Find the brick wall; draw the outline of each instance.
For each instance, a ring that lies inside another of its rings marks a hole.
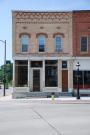
[[[77,11],[73,12],[73,55],[76,56],[90,56],[90,11]],[[80,37],[83,36],[87,36],[88,38],[88,50],[85,54],[85,52],[83,53],[79,50],[81,49],[80,46],[81,48],[80,43]]]
[[[30,35],[30,39],[29,52],[27,53],[32,54],[37,54],[38,52],[38,46],[37,39],[36,35],[39,33],[44,33],[48,35],[46,39],[46,54],[54,54],[55,52],[55,41],[53,35],[56,33],[61,33],[62,39],[62,45],[63,43],[62,50],[62,55],[72,55],[72,21],[72,13],[70,12],[27,12],[17,11],[13,11],[12,13],[13,19],[12,17],[13,31],[13,50],[13,56],[22,55],[21,51],[20,50],[20,34],[25,33],[31,34]],[[28,54],[24,54],[25,56]]]

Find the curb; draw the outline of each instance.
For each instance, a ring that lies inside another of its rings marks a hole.
[[[88,98],[89,97],[80,98],[82,99],[78,99],[71,97],[73,98],[65,98],[67,97],[59,98],[37,98],[27,99],[23,98],[19,99],[12,99],[12,95],[7,95],[9,96],[1,97],[0,96],[0,101],[19,101],[23,103],[23,102],[28,103],[40,103],[47,104],[45,103],[54,104],[90,104],[90,97]]]

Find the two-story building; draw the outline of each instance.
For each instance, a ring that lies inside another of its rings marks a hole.
[[[86,94],[90,95],[90,10],[84,10],[80,11],[73,11],[72,18],[73,26],[72,24],[73,28],[73,36],[72,34],[73,42],[73,55],[74,59],[73,68],[73,88],[76,89],[77,87],[77,74],[76,63],[79,62],[80,64],[79,80],[80,92],[81,94],[88,95]]]
[[[71,93],[77,93],[77,69],[76,65],[78,61],[80,63],[79,80],[80,94],[90,94],[90,11],[84,10],[81,11],[63,12],[37,11],[12,11],[12,35],[13,43],[12,47],[13,57],[13,85],[14,89],[13,94],[13,98],[22,97],[37,96],[41,96],[45,97],[50,96],[54,92],[57,96],[62,95],[68,95]]]
[[[60,93],[71,93],[73,90],[73,61],[72,34],[72,12],[53,12],[25,11],[12,11],[12,35],[13,43],[12,47],[13,57],[13,88],[14,86],[13,96],[14,98],[31,96],[30,94],[35,95],[33,96],[42,95],[45,97],[49,96],[53,91],[56,95],[60,95]]]

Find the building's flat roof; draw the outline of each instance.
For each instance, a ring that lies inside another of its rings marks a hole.
[[[18,12],[31,13],[61,13],[59,12],[64,13],[73,12],[71,11],[64,11],[62,10],[63,11],[56,10],[58,11],[54,10],[50,11],[52,10],[39,10],[41,11],[37,10],[39,11],[35,10],[12,10],[12,12]]]
[[[73,13],[79,13],[77,12],[81,13],[85,13],[90,12],[90,10],[73,10]]]
[[[63,13],[74,12],[74,13],[81,12],[81,13],[84,12],[90,12],[90,10],[70,10],[72,11],[64,10],[59,10],[61,11],[57,10],[12,10],[12,12],[18,12],[31,13],[61,13],[59,12]]]

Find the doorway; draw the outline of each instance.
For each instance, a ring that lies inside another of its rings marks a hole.
[[[33,69],[33,92],[36,92],[40,91],[40,69]]]
[[[68,70],[62,70],[62,92],[68,92]]]

